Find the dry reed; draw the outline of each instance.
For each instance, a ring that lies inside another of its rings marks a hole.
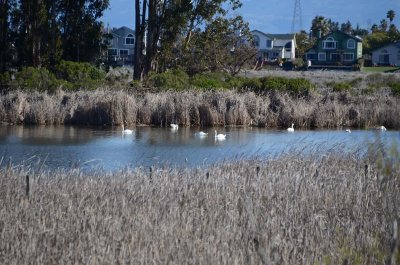
[[[26,167],[9,167],[0,171],[0,264],[224,264],[383,264],[391,258],[392,223],[399,217],[400,193],[400,167],[393,166],[392,171],[382,171],[373,164],[351,156],[343,158],[331,155],[320,158],[300,158],[294,155],[269,161],[253,160],[220,165],[205,169],[155,169],[150,173],[143,169],[128,169],[114,173],[95,172],[87,173],[77,170],[35,173]],[[25,192],[25,179],[27,174],[31,174],[29,198]]]
[[[265,95],[257,95],[251,92],[239,93],[233,91],[215,92],[198,92],[194,91],[180,92],[169,92],[134,94],[123,91],[107,90],[98,90],[87,92],[66,92],[60,91],[53,95],[42,93],[11,92],[0,97],[0,121],[5,123],[18,124],[70,124],[93,125],[117,125],[125,122],[129,125],[144,125],[167,126],[171,123],[177,123],[184,126],[239,126],[288,127],[293,121],[297,128],[336,128],[344,126],[358,128],[366,128],[381,125],[394,129],[400,129],[400,98],[388,95],[378,91],[371,94],[353,94],[349,92],[314,92],[306,97],[296,97],[285,92],[270,92]]]

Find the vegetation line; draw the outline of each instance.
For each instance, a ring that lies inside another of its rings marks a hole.
[[[294,95],[287,91],[268,91],[264,93],[223,91],[192,91],[178,92],[168,91],[156,93],[133,94],[125,91],[105,90],[100,90],[88,91],[68,92],[60,91],[54,94],[35,92],[14,91],[0,97],[0,121],[9,124],[59,125],[64,124],[89,125],[120,125],[124,122],[128,125],[144,125],[167,126],[173,122],[182,126],[255,126],[272,128],[277,127],[288,128],[293,122],[296,128],[338,128],[342,127],[367,128],[383,125],[388,128],[400,129],[400,120],[397,115],[400,111],[399,97],[388,97],[381,93],[374,93],[367,95],[357,95],[345,91],[337,92],[315,93],[311,91],[307,96]]]

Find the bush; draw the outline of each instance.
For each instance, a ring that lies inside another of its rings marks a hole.
[[[4,72],[6,73],[0,73],[0,90],[8,88],[11,81],[11,76],[9,72]]]
[[[337,83],[333,83],[332,86],[331,84],[333,91],[337,92],[350,90],[352,87],[350,83],[346,82],[339,82]]]
[[[389,86],[391,89],[393,94],[396,95],[400,95],[400,83],[396,82],[392,82],[394,83],[390,83]]]
[[[88,63],[82,63],[67,61],[61,61],[55,66],[54,72],[58,79],[62,79],[70,83],[65,87],[68,89],[72,89],[76,90],[81,88],[92,89],[102,84],[105,79],[105,72]]]
[[[176,69],[168,71],[161,73],[157,73],[151,74],[145,82],[147,86],[159,88],[170,89],[182,90],[189,87],[189,76],[183,71],[179,69]]]
[[[203,74],[197,74],[190,78],[190,84],[196,88],[205,89],[209,89],[228,88],[226,87],[230,85],[229,84],[228,82],[226,82],[227,79],[225,75],[221,73],[205,73]]]
[[[40,68],[28,67],[23,69],[15,74],[15,80],[11,80],[11,85],[14,85],[22,89],[33,90],[44,91],[48,91],[50,92],[55,90],[59,87],[63,85],[63,81],[58,80],[53,73],[49,72],[46,68]]]
[[[310,91],[314,89],[315,87],[310,81],[303,78],[295,78],[291,79],[282,77],[266,77],[259,79],[262,83],[262,89],[265,90],[285,90],[292,93],[302,95],[308,95]]]

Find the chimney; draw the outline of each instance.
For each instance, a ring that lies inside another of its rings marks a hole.
[[[318,31],[317,37],[318,35],[318,38],[321,38],[322,37],[322,33],[320,29]]]

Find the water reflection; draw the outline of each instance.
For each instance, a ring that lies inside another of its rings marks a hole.
[[[257,128],[218,128],[218,133],[226,134],[226,140],[215,139],[214,128],[201,129],[206,135],[199,136],[200,129],[180,127],[180,129],[144,127],[135,127],[133,134],[122,134],[121,128],[50,126],[25,127],[21,126],[5,126],[0,128],[0,156],[10,159],[15,163],[31,163],[35,158],[50,169],[61,167],[65,168],[79,166],[86,168],[101,167],[108,170],[120,169],[127,166],[161,166],[166,164],[174,166],[200,166],[217,162],[241,158],[260,157],[268,157],[290,152],[323,154],[331,150],[342,152],[367,151],[369,143],[378,141],[383,146],[389,145],[394,141],[400,142],[400,131],[389,131],[383,132],[377,131],[355,130],[348,134],[344,130],[324,131],[305,131],[297,130],[293,133],[289,133],[285,130],[269,130]]]

